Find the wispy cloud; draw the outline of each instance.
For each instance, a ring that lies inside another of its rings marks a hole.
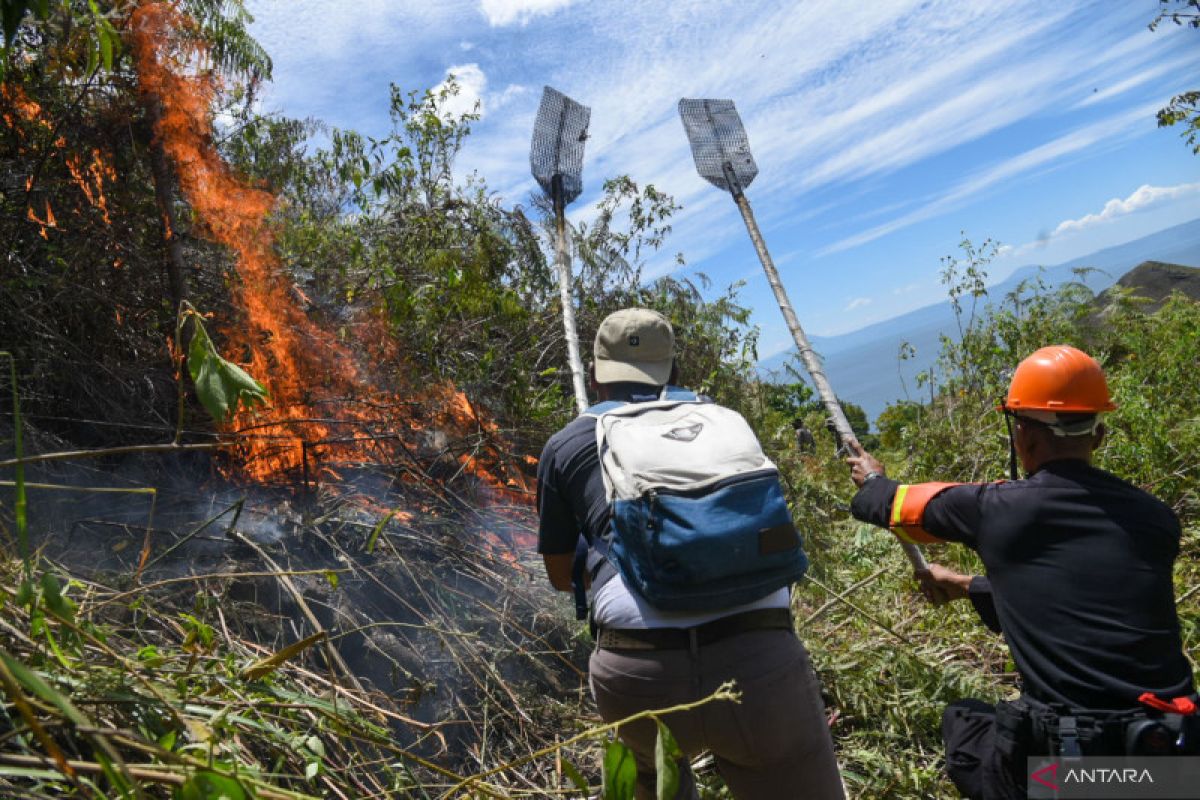
[[[1125,135],[1138,128],[1151,125],[1156,105],[1149,105],[1114,115],[1099,122],[1084,126],[1062,136],[993,165],[956,184],[930,202],[892,220],[835,242],[819,251],[819,256],[850,249],[960,206],[991,187],[1024,174],[1060,163],[1066,158],[1118,136]]]
[[[499,27],[518,23],[524,25],[537,16],[549,14],[569,5],[572,0],[481,0],[480,9],[490,25]]]
[[[1145,70],[1114,83],[1101,90],[1097,88],[1089,95],[1077,104],[1077,108],[1083,108],[1104,102],[1167,74],[1182,65],[1180,62],[1170,64],[1161,64]]]
[[[857,297],[853,299],[845,306],[844,311],[851,311],[869,305],[873,302],[873,298],[867,297]]]
[[[328,121],[376,133],[386,129],[387,82],[395,81],[407,89],[438,83],[452,70],[463,85],[461,111],[479,100],[486,117],[474,126],[457,163],[463,173],[478,171],[504,202],[522,202],[535,187],[528,170],[529,140],[542,84],[552,85],[593,109],[584,170],[585,193],[571,208],[572,219],[588,219],[604,178],[624,174],[674,195],[685,208],[674,219],[668,251],[681,250],[719,283],[759,270],[732,200],[697,176],[676,110],[679,97],[733,97],[745,124],[761,174],[748,194],[779,264],[792,260],[784,283],[815,267],[801,262],[851,249],[983,200],[1044,171],[1059,169],[1153,131],[1153,113],[1200,60],[1187,33],[1145,31],[1146,4],[1090,2],[1050,5],[1032,0],[991,3],[913,0],[848,5],[841,0],[674,0],[670,3],[550,0],[299,0],[284,4],[247,0],[265,24],[254,28],[277,61],[275,97],[298,104],[297,116],[343,114]],[[818,313],[834,312],[860,292],[832,277]],[[893,295],[890,288],[878,290],[872,314],[918,294]],[[677,269],[668,254],[647,264],[647,278]],[[898,251],[896,284],[909,284],[919,276],[899,273]],[[766,290],[758,277],[746,291]],[[1102,206],[1099,198],[1074,209]]]

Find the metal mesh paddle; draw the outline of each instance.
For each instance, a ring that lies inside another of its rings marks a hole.
[[[689,140],[698,174],[723,191],[734,191],[735,184],[741,191],[748,187],[759,172],[750,150],[747,135],[732,101],[709,99],[694,100],[684,99],[679,102],[679,111]],[[727,163],[732,173],[732,182],[725,170]]]
[[[556,260],[568,353],[577,408],[582,413],[588,405],[571,292],[571,269],[565,219],[565,207],[582,193],[582,164],[591,110],[550,87],[545,86],[534,127],[530,155],[531,172],[540,186],[552,199],[556,225]]]
[[[768,280],[805,367],[811,377],[842,444],[850,452],[857,452],[861,447],[825,375],[820,358],[813,349],[794,312],[757,224],[744,190],[758,173],[743,124],[731,100],[699,99],[680,99],[679,109],[699,175],[714,185],[731,193],[741,213]],[[912,544],[901,544],[914,569],[924,571],[928,566],[919,548]]]

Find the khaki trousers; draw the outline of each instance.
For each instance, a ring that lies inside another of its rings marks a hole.
[[[743,702],[712,702],[692,711],[670,714],[662,718],[689,759],[708,749],[728,787],[737,800],[843,800],[844,794],[817,680],[804,647],[794,633],[784,630],[759,630],[731,636],[695,650],[594,650],[590,660],[590,684],[602,718],[611,722],[648,709],[664,708],[703,699],[726,680],[736,680]],[[638,800],[655,797],[654,759],[656,728],[650,719],[622,726],[618,734],[638,760]],[[679,799],[698,797],[689,769],[682,763]]]

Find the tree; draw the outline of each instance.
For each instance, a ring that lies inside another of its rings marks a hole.
[[[3,6],[6,34],[0,92],[0,239],[6,243],[6,262],[0,269],[0,349],[12,349],[26,375],[22,382],[31,395],[30,411],[54,417],[172,423],[175,398],[172,362],[164,345],[173,331],[185,277],[197,307],[218,308],[229,300],[223,273],[231,262],[221,249],[188,235],[188,214],[174,186],[150,119],[128,43],[136,4],[65,0],[31,4],[34,14],[9,1]],[[199,71],[218,70],[225,80],[217,102],[245,108],[254,83],[266,75],[270,62],[247,35],[241,3],[195,0],[182,6],[197,12],[196,21],[180,32],[208,45],[206,60],[189,64]],[[96,428],[62,422],[59,431],[81,443],[129,442],[130,432],[116,427]],[[164,238],[162,220],[174,217],[171,237]],[[146,429],[142,435],[153,438],[162,434]]]
[[[1200,154],[1200,91],[1190,90],[1174,96],[1166,106],[1157,112],[1158,127],[1169,127],[1179,123],[1184,123],[1184,130],[1181,135],[1192,148],[1193,154]],[[1152,32],[1165,20],[1169,20],[1178,26],[1184,26],[1200,30],[1200,0],[1160,0],[1160,9],[1149,27]]]

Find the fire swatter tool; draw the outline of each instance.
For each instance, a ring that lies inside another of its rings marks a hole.
[[[531,170],[540,187],[551,197],[555,219],[555,250],[564,326],[573,386],[578,411],[582,413],[588,406],[571,289],[572,277],[564,208],[582,192],[582,163],[591,110],[547,85],[544,90],[534,127],[530,155]]]
[[[697,171],[702,177],[720,189],[730,192],[742,216],[769,283],[806,369],[811,376],[843,448],[855,454],[861,447],[826,377],[820,358],[813,349],[795,314],[758,226],[744,191],[759,173],[751,152],[746,132],[732,100],[716,99],[680,99],[679,111],[691,148]],[[914,570],[926,570],[928,566],[920,549],[910,542],[901,544]]]

